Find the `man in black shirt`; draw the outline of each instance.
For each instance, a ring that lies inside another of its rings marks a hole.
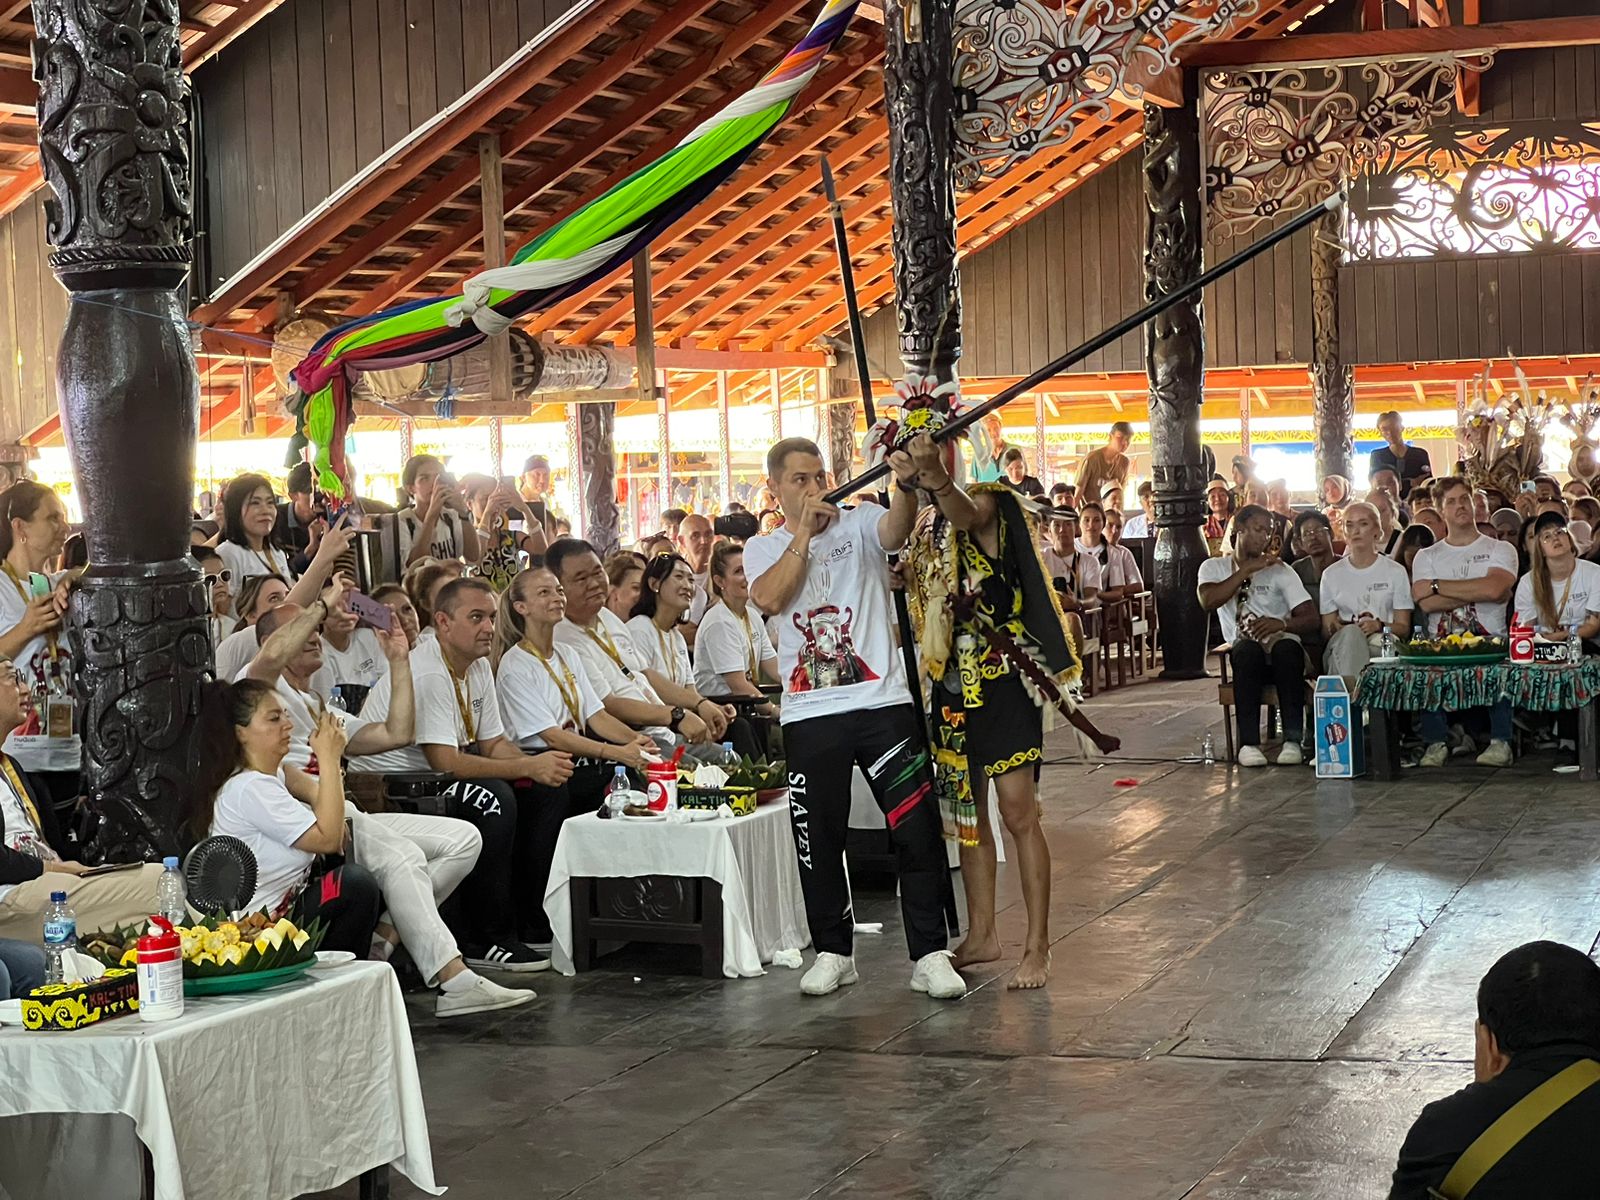
[[[1369,476],[1381,469],[1392,469],[1398,477],[1401,489],[1398,499],[1406,500],[1414,481],[1433,476],[1428,453],[1422,448],[1408,445],[1404,439],[1404,427],[1399,412],[1391,410],[1380,414],[1377,425],[1387,444],[1372,452],[1369,459]]]
[[[298,463],[289,471],[286,483],[288,499],[279,502],[274,534],[277,544],[289,551],[291,571],[302,573],[315,553],[321,536],[327,529],[326,508],[315,491],[312,470],[308,463]]]
[[[1600,1125],[1600,1087],[1583,1087],[1490,1164],[1491,1155],[1450,1175],[1470,1145],[1521,1100],[1572,1065],[1600,1056],[1600,967],[1576,948],[1540,940],[1519,947],[1499,959],[1479,983],[1473,1085],[1426,1106],[1407,1135],[1395,1169],[1390,1200],[1425,1200],[1439,1192],[1458,1200],[1464,1194],[1463,1175],[1478,1176],[1470,1200],[1574,1200],[1594,1197],[1600,1175],[1600,1151],[1593,1133]]]

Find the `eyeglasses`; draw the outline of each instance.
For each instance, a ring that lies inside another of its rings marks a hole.
[[[220,581],[223,584],[231,584],[232,576],[231,569],[224,568],[215,574],[211,574],[205,575],[203,581],[205,586],[210,588]]]
[[[21,691],[27,691],[26,679],[22,670],[16,667],[8,661],[0,661],[0,682],[11,682]]]

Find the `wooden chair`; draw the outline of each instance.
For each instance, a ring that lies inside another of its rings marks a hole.
[[[1141,677],[1147,669],[1153,672],[1156,668],[1157,642],[1157,612],[1152,591],[1147,590],[1137,594],[1131,598],[1133,613],[1131,625],[1135,649],[1134,674]]]
[[[1125,684],[1130,673],[1136,678],[1144,674],[1146,654],[1153,641],[1152,625],[1153,595],[1145,592],[1112,601],[1102,607],[1102,660],[1106,688],[1112,687],[1111,670],[1113,655],[1116,663],[1116,687]]]
[[[1236,760],[1235,727],[1232,715],[1235,702],[1233,685],[1229,677],[1231,644],[1224,643],[1211,650],[1219,659],[1220,679],[1218,690],[1218,701],[1223,710],[1227,762],[1232,763]],[[1264,731],[1269,738],[1276,729],[1278,722],[1278,696],[1274,685],[1266,685],[1262,692],[1263,703],[1268,711]]]
[[[1096,691],[1096,676],[1102,664],[1101,612],[1096,608],[1079,612],[1084,631],[1084,640],[1080,653],[1082,664],[1082,686],[1085,697],[1092,697]]]

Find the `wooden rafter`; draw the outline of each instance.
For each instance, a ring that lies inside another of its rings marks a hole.
[[[1600,43],[1600,16],[1591,15],[1470,25],[1454,25],[1311,35],[1296,35],[1274,39],[1244,39],[1196,44],[1181,52],[1183,64],[1192,67],[1245,66],[1259,64],[1301,62],[1328,62],[1407,55],[1543,48]]]

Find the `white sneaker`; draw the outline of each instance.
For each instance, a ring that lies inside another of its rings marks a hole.
[[[948,951],[939,951],[925,955],[916,962],[910,984],[912,990],[939,999],[959,999],[967,994],[967,984],[954,968],[952,962],[953,955]]]
[[[1450,750],[1446,743],[1438,742],[1427,745],[1420,760],[1420,765],[1424,767],[1443,767],[1450,757]]]
[[[1299,765],[1303,763],[1304,759],[1301,745],[1294,741],[1286,741],[1281,748],[1275,761],[1279,765]]]
[[[506,988],[480,976],[470,988],[453,993],[441,991],[437,997],[435,1015],[442,1019],[482,1012],[515,1007],[530,1003],[538,994],[532,990]]]
[[[839,987],[855,984],[860,980],[852,958],[829,952],[819,952],[812,966],[801,979],[801,990],[804,995],[823,996],[836,991]]]
[[[1268,760],[1258,746],[1241,746],[1238,752],[1237,761],[1241,767],[1252,768],[1267,766]]]
[[[1507,741],[1496,739],[1490,742],[1488,748],[1478,755],[1476,761],[1480,766],[1495,767],[1507,767],[1512,765],[1513,761],[1512,749]]]

